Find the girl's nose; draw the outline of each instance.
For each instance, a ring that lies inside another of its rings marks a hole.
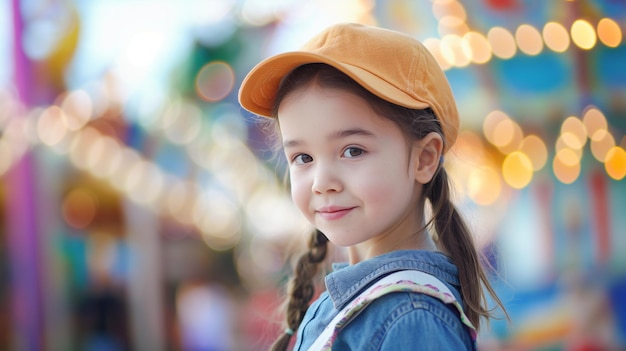
[[[315,171],[314,176],[312,187],[312,192],[316,194],[321,194],[329,192],[340,192],[343,188],[338,172],[332,165],[318,163]]]

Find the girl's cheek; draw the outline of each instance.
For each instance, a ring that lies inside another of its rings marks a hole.
[[[296,206],[301,212],[306,213],[308,206],[308,195],[310,192],[310,188],[307,189],[305,182],[299,179],[295,179],[291,178],[291,196],[293,201]]]
[[[291,186],[291,196],[295,203],[296,202],[302,197],[302,182],[296,177],[291,176],[290,180]]]

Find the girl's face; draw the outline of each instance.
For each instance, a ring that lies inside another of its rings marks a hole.
[[[289,165],[292,197],[297,207],[314,226],[326,234],[330,241],[339,246],[357,246],[360,258],[371,257],[405,246],[408,238],[415,236],[423,227],[423,208],[420,201],[421,184],[415,180],[415,171],[419,158],[414,157],[417,149],[408,143],[398,126],[390,120],[380,117],[362,98],[345,91],[334,89],[322,89],[314,85],[291,93],[284,99],[278,111],[278,117],[285,154]]]

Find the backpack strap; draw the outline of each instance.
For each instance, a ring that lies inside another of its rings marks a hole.
[[[456,307],[460,315],[461,322],[468,328],[473,342],[475,345],[477,334],[476,329],[465,314],[461,305],[456,299],[448,287],[436,277],[430,274],[414,270],[405,270],[393,273],[382,278],[360,294],[338,313],[318,337],[309,349],[309,351],[322,351],[331,350],[334,342],[340,330],[344,327],[372,302],[376,299],[387,294],[397,292],[412,292],[425,294],[431,296],[440,300],[447,304],[451,304]]]

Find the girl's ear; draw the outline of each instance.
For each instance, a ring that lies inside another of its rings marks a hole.
[[[431,132],[422,139],[415,142],[413,158],[414,156],[415,164],[415,178],[419,183],[424,184],[428,183],[433,177],[440,165],[440,160],[442,155],[443,145],[443,141],[441,135],[435,132]]]

